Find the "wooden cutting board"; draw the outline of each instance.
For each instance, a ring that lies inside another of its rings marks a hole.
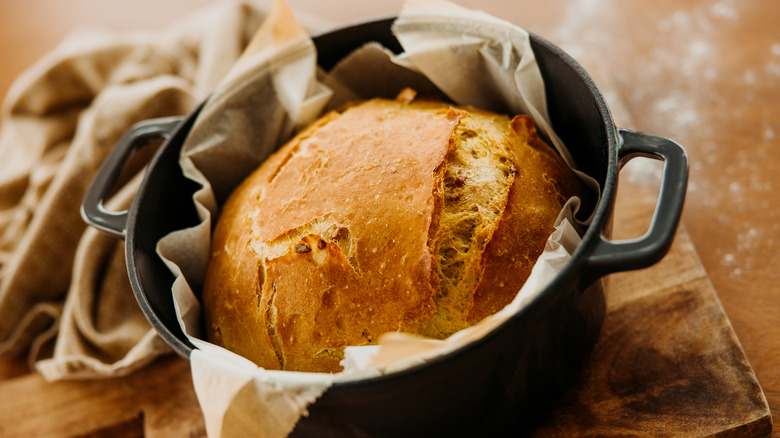
[[[539,437],[584,435],[613,436],[765,436],[772,430],[770,412],[762,392],[685,230],[681,228],[669,253],[660,263],[648,269],[611,275],[607,282],[608,312],[600,340],[582,373],[581,381],[568,392],[534,435]],[[108,380],[49,382],[28,371],[20,360],[0,361],[0,437],[198,437],[205,436],[205,429],[192,386],[188,362],[171,355],[130,376]],[[657,185],[643,176],[625,175],[623,171],[615,218],[615,237],[637,237],[645,231],[653,210]]]
[[[611,275],[607,280],[607,316],[599,341],[577,384],[566,393],[550,416],[534,435],[539,437],[598,436],[714,436],[743,437],[766,436],[771,433],[772,423],[769,406],[746,357],[689,238],[682,226],[670,251],[662,261],[649,269]],[[633,181],[622,173],[615,217],[615,238],[637,238],[647,229],[656,197],[657,184],[647,184],[646,174]]]

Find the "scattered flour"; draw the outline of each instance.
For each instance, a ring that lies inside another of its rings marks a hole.
[[[695,143],[696,156],[691,156],[688,195],[701,208],[712,213],[713,225],[738,230],[733,246],[717,250],[725,272],[739,280],[758,263],[757,252],[774,245],[772,235],[780,236],[780,219],[774,231],[762,231],[748,220],[756,207],[747,204],[747,191],[764,195],[761,209],[768,212],[776,211],[773,181],[771,177],[754,171],[753,164],[758,160],[774,159],[758,148],[748,150],[732,149],[718,137],[720,119],[717,114],[730,114],[735,117],[765,97],[761,96],[766,84],[780,79],[780,39],[755,41],[766,46],[767,54],[763,60],[740,67],[721,60],[735,55],[724,51],[731,47],[730,32],[741,24],[749,5],[737,0],[715,0],[694,5],[682,4],[673,12],[658,16],[659,8],[652,8],[656,15],[645,21],[653,26],[638,28],[654,46],[643,52],[638,65],[630,65],[607,72],[624,96],[605,94],[611,107],[610,97],[623,101],[616,104],[626,108],[631,119],[631,105],[641,105],[643,113],[653,120],[642,120],[644,125],[662,127],[662,133],[683,145]],[[632,39],[614,38],[615,8],[618,0],[580,0],[563,12],[561,21],[549,36],[576,59],[597,60],[600,53],[633,53],[637,48],[627,46]],[[662,165],[655,160],[633,159],[622,169],[620,177],[635,182],[654,184],[661,180]],[[752,141],[763,142],[770,151],[777,138],[777,116],[766,112],[755,121]],[[725,84],[741,90],[740,105],[734,105],[718,91]],[[705,173],[708,167],[725,160],[724,173],[718,177],[696,178],[697,173]],[[723,198],[731,200],[729,210],[723,211]],[[681,73],[670,76],[669,72]]]
[[[747,69],[744,74],[743,76],[743,80],[745,85],[753,85],[757,83],[756,74],[752,69]]]
[[[711,6],[710,11],[712,15],[716,17],[729,19],[734,20],[738,19],[739,15],[735,9],[732,2],[727,2],[723,1],[715,4]]]
[[[759,260],[763,257],[756,255],[755,250],[768,244],[773,246],[774,242],[771,236],[769,239],[765,238],[764,232],[756,228],[748,227],[736,235],[736,245],[733,249],[737,252],[728,252],[722,255],[721,260],[721,266],[724,268],[733,268],[730,275],[733,277],[738,277],[742,275],[742,268],[749,270],[753,268],[757,260]]]
[[[567,52],[576,59],[591,57],[593,48],[603,47],[607,44],[614,43],[614,39],[607,33],[596,31],[592,28],[587,31],[583,31],[583,27],[587,27],[586,23],[596,20],[609,19],[610,11],[613,11],[612,0],[580,0],[564,10],[559,26],[553,31],[550,37],[564,45]]]
[[[628,162],[621,170],[620,178],[626,178],[628,182],[635,183],[640,183],[646,185],[657,184],[661,181],[663,169],[663,164],[661,161],[649,158],[637,157]]]
[[[760,98],[757,87],[780,76],[780,41],[769,41],[767,48],[770,54],[764,65],[745,65],[741,72],[720,62],[721,58],[733,55],[721,52],[724,39],[730,30],[739,24],[747,6],[737,0],[717,0],[691,6],[683,5],[664,15],[656,15],[646,22],[654,24],[658,37],[653,36],[652,27],[646,38],[659,40],[658,46],[646,52],[641,66],[612,71],[614,81],[625,86],[621,89],[629,89],[631,94],[623,96],[631,105],[640,104],[652,109],[652,125],[663,127],[665,134],[684,145],[692,141],[705,145],[717,143],[716,130],[707,129],[714,121],[706,119],[714,113],[708,110],[705,117],[699,109],[726,105],[717,92],[717,88],[721,83],[730,82],[744,89],[743,102],[750,102]],[[631,40],[616,39],[608,24],[615,19],[617,0],[583,0],[574,2],[563,12],[558,26],[548,35],[576,59],[593,59],[601,52],[608,50],[614,53],[635,50],[626,46]],[[774,139],[774,131],[763,129],[756,132],[765,139]],[[641,87],[645,83],[657,83],[665,80],[664,87]],[[680,71],[679,78],[663,78],[670,71]],[[730,106],[723,111],[737,111],[741,108]],[[634,88],[625,84],[637,84]],[[604,26],[593,26],[601,22]]]
[[[682,134],[691,130],[695,130],[699,127],[700,121],[697,102],[696,102],[681,94],[674,93],[658,98],[653,105],[653,108],[657,117],[665,122],[663,124],[672,132],[681,134],[674,137],[681,140]]]
[[[751,228],[743,232],[737,234],[737,251],[751,251],[762,233],[755,228]]]
[[[766,67],[766,71],[769,75],[776,76],[780,76],[780,62],[775,61],[771,61],[767,63]]]

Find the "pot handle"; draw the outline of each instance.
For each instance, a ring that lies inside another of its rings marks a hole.
[[[688,159],[685,151],[680,145],[669,139],[656,135],[620,128],[619,133],[622,139],[618,154],[621,167],[630,160],[639,156],[664,160],[663,174],[656,207],[648,231],[641,238],[619,241],[610,241],[602,235],[588,257],[587,264],[589,277],[598,278],[614,272],[646,268],[661,260],[670,248],[680,220],[685,196],[688,176]]]
[[[91,184],[86,194],[81,207],[82,218],[89,224],[100,230],[124,240],[127,221],[128,211],[110,211],[104,207],[103,202],[119,177],[124,165],[134,150],[142,148],[155,140],[169,140],[184,119],[180,117],[165,117],[141,122],[132,127],[120,140],[103,164]]]

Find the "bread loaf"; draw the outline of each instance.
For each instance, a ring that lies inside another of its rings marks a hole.
[[[339,372],[344,346],[373,344],[384,332],[399,331],[441,339],[476,322],[508,305],[525,281],[553,229],[554,221],[568,197],[583,195],[583,186],[557,154],[539,138],[530,117],[499,115],[469,107],[457,107],[437,101],[416,100],[408,89],[395,100],[374,99],[323,116],[281,148],[235,189],[223,208],[213,235],[212,253],[204,287],[203,299],[208,339],[269,369]]]

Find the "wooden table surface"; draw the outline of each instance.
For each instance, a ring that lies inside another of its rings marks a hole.
[[[513,1],[485,0],[458,0],[461,5],[482,10],[522,26],[558,44],[576,59],[598,61],[596,68],[608,73],[611,84],[600,84],[620,95],[621,110],[630,115],[630,128],[668,136],[686,147],[691,163],[690,184],[682,221],[765,393],[776,425],[772,436],[780,437],[780,294],[777,287],[780,271],[775,255],[780,249],[780,182],[776,168],[780,160],[780,2],[752,0],[662,0],[651,2],[592,0]],[[0,95],[4,96],[14,78],[57,44],[72,28],[86,25],[119,29],[156,28],[215,0],[179,0],[126,2],[99,0],[3,0],[0,4],[0,52],[4,64],[0,72]],[[337,24],[399,12],[401,1],[377,1],[367,2],[288,0],[289,5]]]

